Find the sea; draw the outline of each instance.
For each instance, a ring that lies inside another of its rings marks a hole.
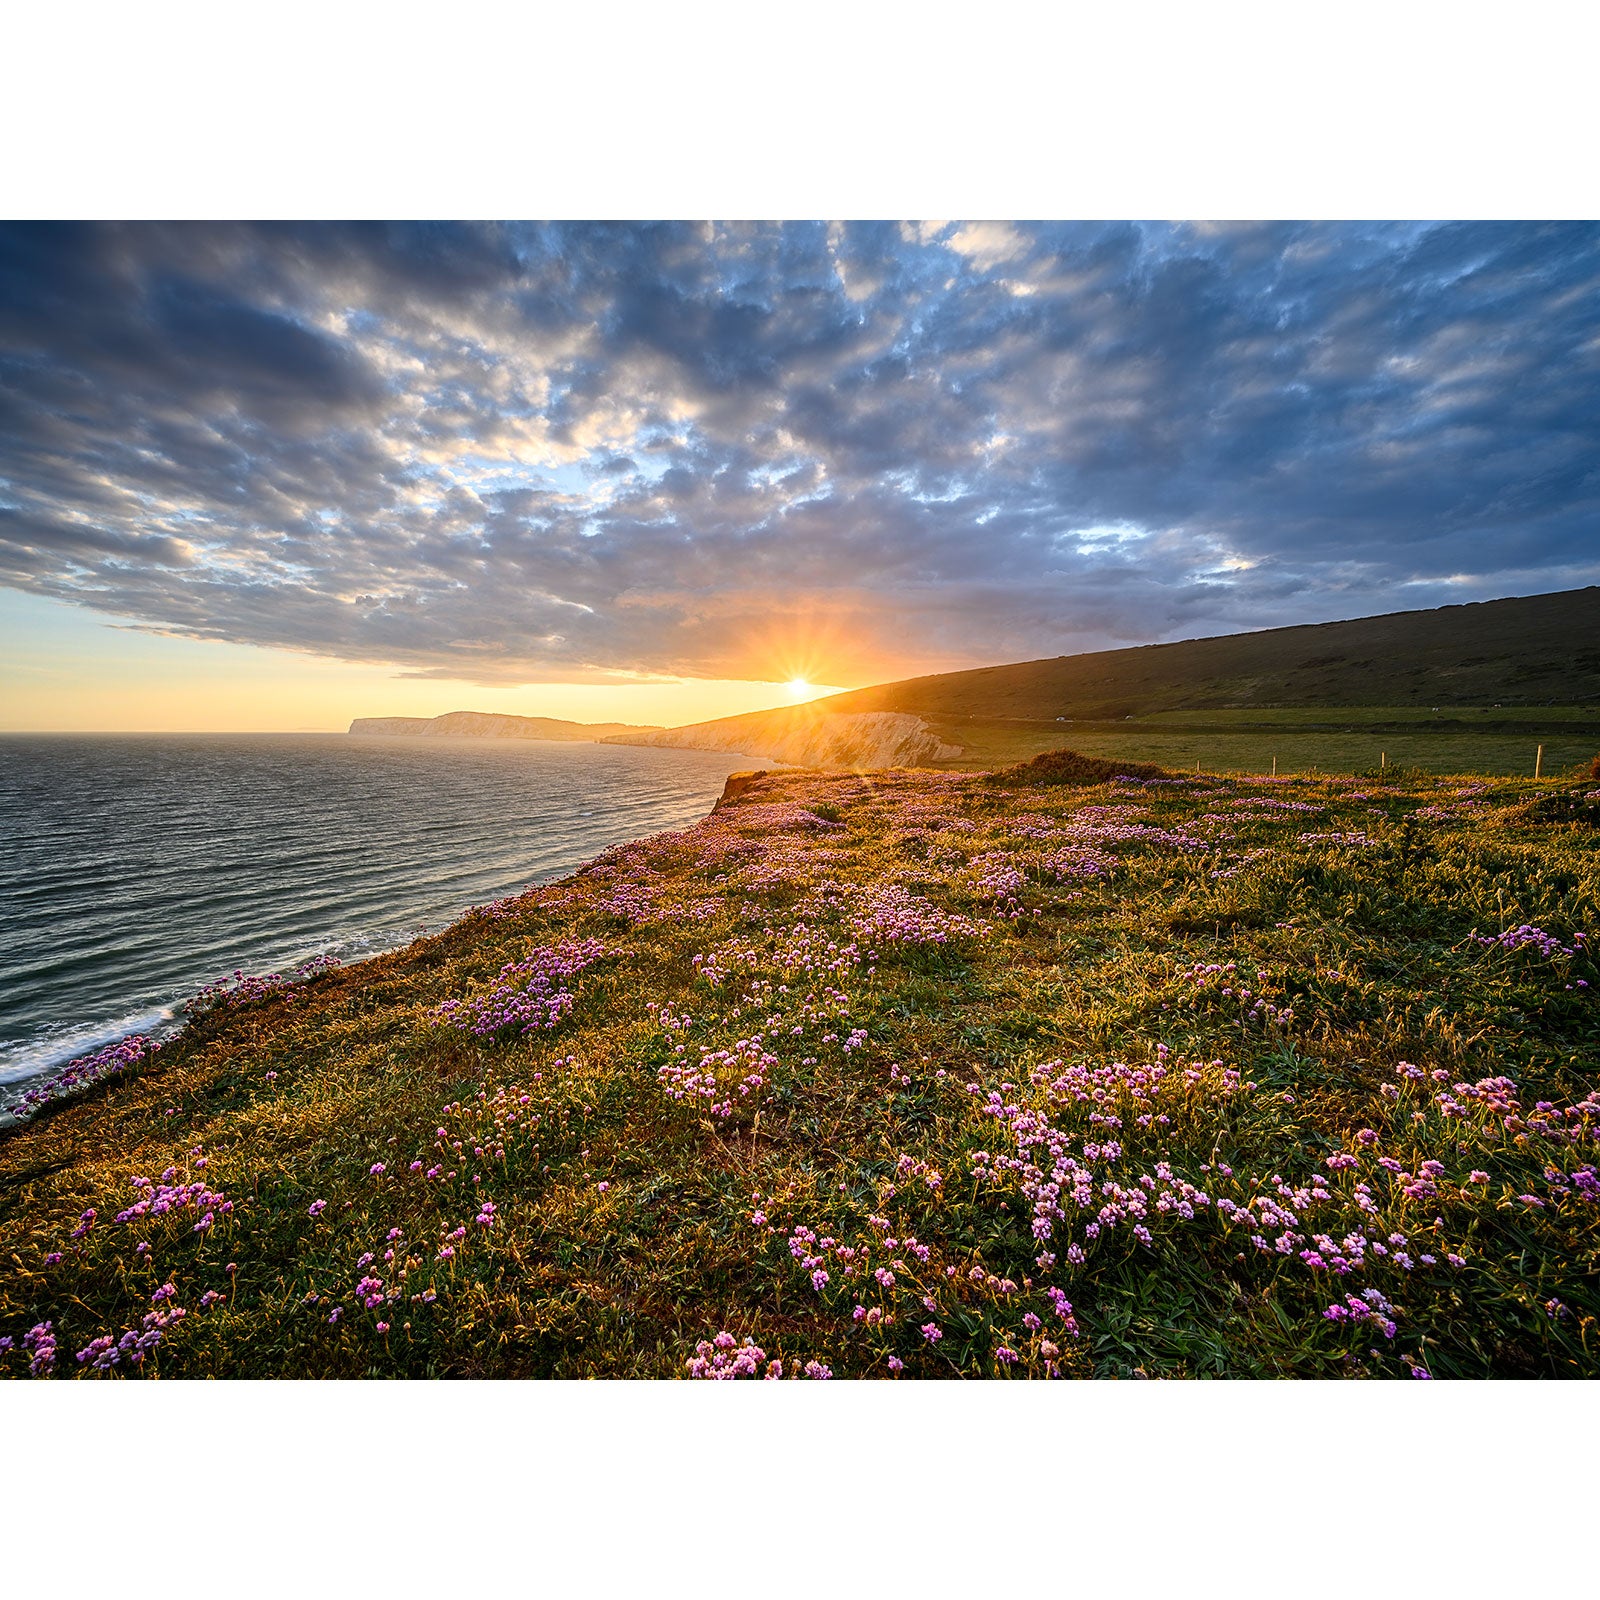
[[[380,953],[447,925],[471,907],[565,875],[609,846],[699,820],[714,805],[727,775],[750,760],[716,752],[522,740],[414,738],[336,734],[44,735],[0,734],[0,1108],[14,1103],[33,1081],[128,1034],[168,1034],[182,1025],[182,1004],[208,983],[233,974],[282,972],[318,955],[349,961]]]

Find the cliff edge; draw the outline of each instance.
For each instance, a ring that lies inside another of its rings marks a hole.
[[[960,757],[963,747],[944,743],[919,716],[888,712],[850,714],[820,711],[803,706],[774,712],[754,714],[650,733],[611,737],[607,742],[714,750],[801,767],[861,770],[923,766]]]
[[[597,742],[618,735],[644,734],[655,730],[653,726],[616,723],[584,724],[557,719],[462,711],[431,717],[370,717],[353,719],[347,732],[353,735],[501,738],[518,738],[550,741]]]

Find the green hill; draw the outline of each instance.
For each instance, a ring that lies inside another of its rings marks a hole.
[[[1226,708],[1564,706],[1600,704],[1600,586],[1581,590],[1060,657],[923,677],[848,692],[815,704],[839,712],[893,711],[935,717],[1107,720],[1160,712]]]
[[[1016,663],[929,676],[849,691],[797,706],[619,740],[744,751],[754,759],[866,768],[895,764],[971,767],[1004,765],[1066,745],[1094,758],[1235,771],[1356,771],[1384,763],[1439,772],[1530,773],[1538,759],[1547,774],[1588,762],[1600,744],[1600,586],[1582,590]],[[893,759],[885,754],[882,723],[899,718]]]

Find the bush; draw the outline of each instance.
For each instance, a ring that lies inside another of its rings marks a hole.
[[[1142,779],[1164,779],[1174,776],[1168,770],[1153,764],[1090,757],[1068,747],[1042,754],[1031,761],[990,774],[990,782],[1007,785],[1053,785],[1085,787],[1103,783],[1120,776]]]

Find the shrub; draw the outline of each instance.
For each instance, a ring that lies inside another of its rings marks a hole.
[[[1162,767],[1152,764],[1090,757],[1068,747],[1043,754],[1028,762],[991,774],[990,781],[1007,785],[1051,785],[1085,787],[1103,783],[1120,776],[1142,779],[1164,779],[1174,776]]]

